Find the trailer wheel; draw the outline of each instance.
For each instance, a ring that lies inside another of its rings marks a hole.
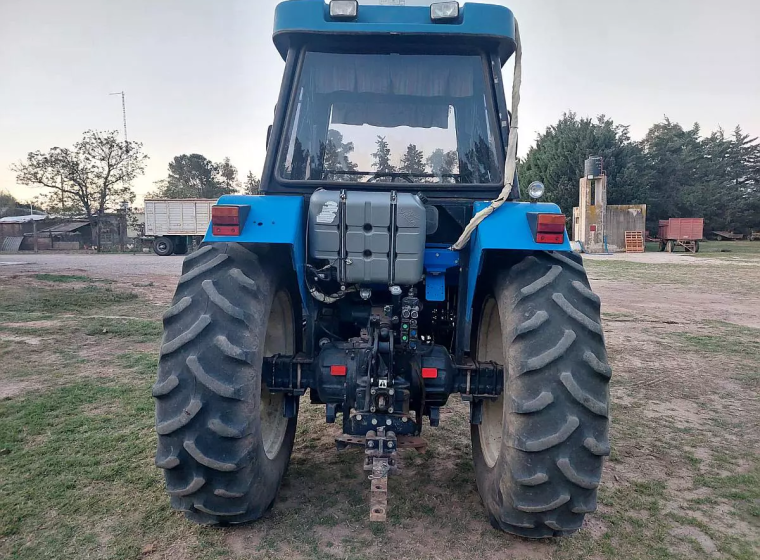
[[[174,252],[174,243],[170,238],[166,237],[161,237],[154,240],[153,245],[153,249],[155,253],[159,256],[171,256]]]
[[[204,525],[235,524],[259,519],[273,504],[290,459],[296,428],[296,418],[284,417],[284,397],[270,392],[260,379],[263,357],[278,354],[294,355],[296,348],[296,324],[293,304],[288,291],[283,289],[275,259],[261,259],[237,243],[220,243],[205,246],[185,259],[173,305],[164,316],[164,332],[157,382],[152,390],[156,401],[156,428],[158,433],[157,466],[165,470],[166,485],[173,508],[183,511],[189,519]]]
[[[477,341],[477,360],[506,364],[505,392],[497,401],[483,401],[482,424],[471,426],[472,442],[477,486],[494,528],[529,538],[541,538],[566,535],[579,530],[586,514],[596,510],[597,489],[601,478],[604,456],[609,455],[609,383],[611,371],[608,365],[600,317],[600,299],[591,291],[580,256],[562,253],[541,253],[528,257],[512,268],[496,274],[492,290],[483,303]]]
[[[699,253],[700,249],[700,241],[695,241],[695,253]]]
[[[668,253],[670,253],[674,252],[675,248],[675,242],[673,241],[669,241],[668,240],[666,249]]]
[[[665,241],[660,241],[659,246],[659,250],[660,252],[664,252],[666,248],[667,244]]]

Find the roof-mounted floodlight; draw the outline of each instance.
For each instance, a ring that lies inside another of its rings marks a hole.
[[[458,2],[444,2],[440,3],[435,3],[431,5],[431,20],[434,22],[448,22],[456,20],[459,18],[460,7]]]
[[[352,20],[357,18],[358,14],[358,0],[332,0],[329,7],[330,13],[330,18],[338,20]]]

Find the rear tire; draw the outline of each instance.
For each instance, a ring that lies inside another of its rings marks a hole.
[[[296,428],[296,418],[284,418],[284,397],[270,393],[260,380],[263,356],[278,354],[294,355],[296,348],[296,323],[291,298],[280,282],[279,267],[270,259],[261,259],[236,243],[207,245],[185,259],[173,305],[165,315],[158,380],[154,388],[158,442],[156,465],[165,470],[166,484],[173,508],[183,511],[189,519],[204,525],[244,523],[258,519],[272,506],[290,459]]]
[[[171,256],[174,252],[174,243],[170,238],[166,237],[161,237],[154,240],[153,245],[153,249],[155,253],[159,256]]]
[[[580,529],[586,514],[596,510],[597,488],[601,479],[604,456],[609,455],[609,383],[611,371],[608,365],[600,317],[600,300],[591,291],[580,257],[566,253],[536,253],[510,269],[496,274],[492,290],[483,303],[477,342],[477,359],[505,364],[505,392],[500,400],[483,402],[482,424],[472,426],[472,441],[477,485],[493,526],[504,531],[529,538],[543,538],[570,534]]]

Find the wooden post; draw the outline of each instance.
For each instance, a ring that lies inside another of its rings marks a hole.
[[[123,253],[125,250],[126,239],[127,219],[127,213],[125,208],[122,208],[119,214],[119,227],[120,247],[120,251]]]
[[[37,223],[35,219],[34,221],[34,216],[32,216],[33,230],[34,252],[38,254],[38,246]]]

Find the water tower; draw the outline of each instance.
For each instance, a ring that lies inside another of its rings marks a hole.
[[[580,181],[580,188],[579,207],[574,210],[574,239],[582,244],[586,253],[599,253],[608,252],[606,228],[607,200],[607,177],[604,171],[603,157],[593,156],[586,159],[584,176]]]

